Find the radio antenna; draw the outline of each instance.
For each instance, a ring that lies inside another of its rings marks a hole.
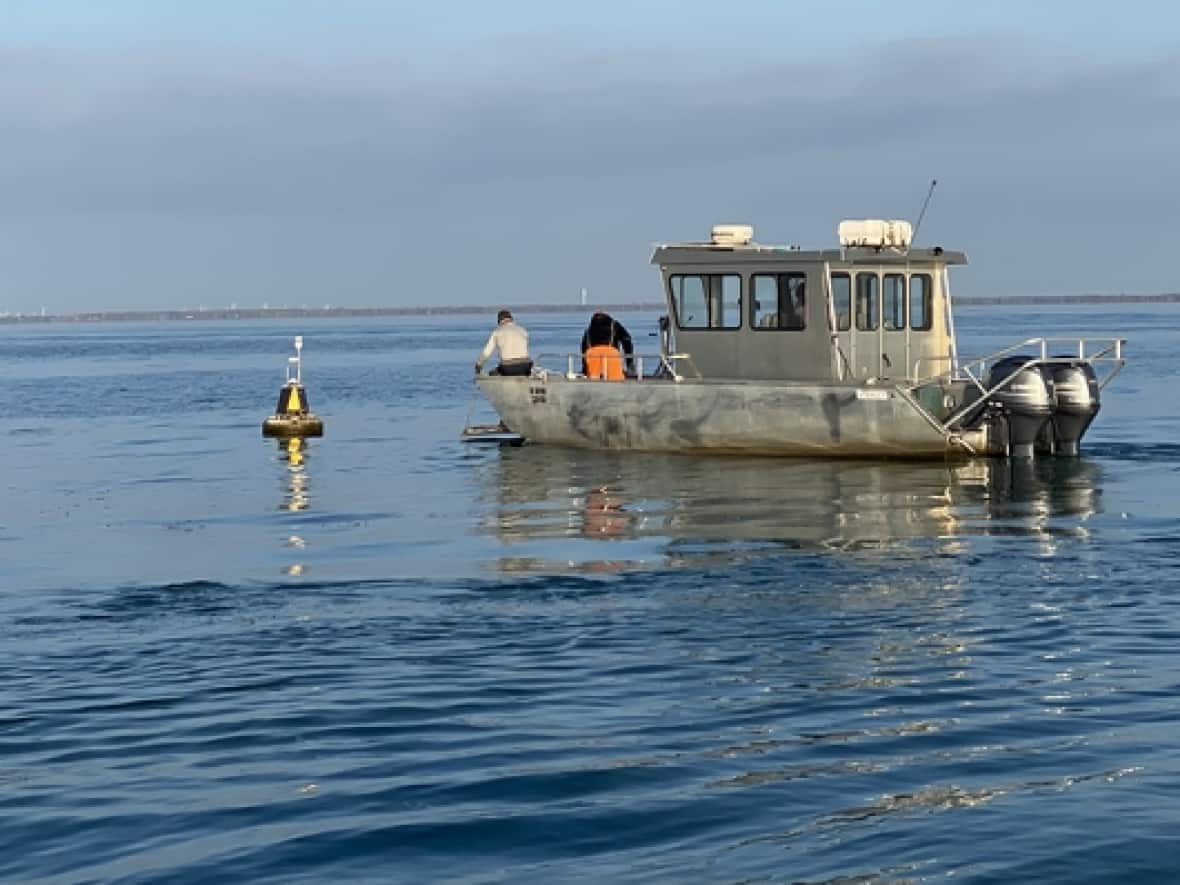
[[[931,199],[937,183],[937,179],[932,179],[925,199],[922,206],[913,230],[912,238],[912,242],[916,243],[917,239],[917,235]]]

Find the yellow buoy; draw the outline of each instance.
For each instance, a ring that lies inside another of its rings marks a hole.
[[[263,435],[269,437],[300,437],[321,436],[323,432],[323,421],[310,412],[307,395],[302,383],[301,358],[302,336],[297,336],[294,340],[296,356],[288,359],[286,379],[280,391],[275,414],[264,420],[262,427]]]

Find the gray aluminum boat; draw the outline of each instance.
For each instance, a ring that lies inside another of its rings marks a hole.
[[[480,376],[477,382],[507,428],[528,442],[601,449],[808,456],[927,458],[989,456],[1078,455],[1080,441],[1100,408],[1100,391],[1124,366],[1124,338],[1029,338],[980,359],[960,359],[956,345],[948,269],[967,262],[963,252],[913,246],[911,226],[905,221],[845,221],[839,227],[839,248],[816,250],[758,244],[746,225],[716,225],[709,241],[657,246],[651,261],[660,268],[668,313],[660,321],[660,352],[635,356],[624,381],[582,375],[582,354],[540,354],[530,377]]]

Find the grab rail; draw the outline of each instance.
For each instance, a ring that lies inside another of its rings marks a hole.
[[[989,364],[1033,348],[1039,352],[1029,358],[1037,364],[1070,364],[1081,362],[1092,364],[1111,364],[1111,369],[1100,379],[1099,386],[1104,387],[1125,365],[1126,360],[1122,351],[1127,339],[1118,337],[1087,338],[1083,337],[1033,337],[1013,344],[987,355],[960,362],[956,370],[953,366],[946,371],[923,376],[921,370],[924,364],[954,361],[952,356],[922,356],[914,362],[913,386],[921,386],[937,380],[959,381],[970,380],[982,391],[983,387],[976,373],[982,378]],[[1064,350],[1067,346],[1076,350],[1076,355],[1050,355],[1050,350]]]
[[[699,379],[703,377],[696,368],[690,355],[686,353],[672,354],[641,354],[621,355],[620,358],[635,366],[635,379],[645,380],[645,359],[650,366],[653,360],[658,367],[657,373],[675,382],[683,381],[687,373],[692,377]],[[588,377],[581,372],[581,366],[584,356],[580,353],[542,353],[534,359],[542,371],[550,371],[541,366],[542,361],[564,361],[565,365],[564,376],[569,380]]]
[[[951,414],[941,423],[948,429],[976,409],[992,395],[1014,382],[1018,373],[1012,372],[990,388],[983,382],[989,363],[993,364],[1009,356],[1027,354],[1030,359],[1021,368],[1032,368],[1042,365],[1073,365],[1081,362],[1092,366],[1100,364],[1108,369],[1099,379],[1095,373],[1099,389],[1103,388],[1122,370],[1126,362],[1123,352],[1124,338],[1088,338],[1036,337],[1024,340],[983,357],[978,357],[958,365],[957,372],[953,369],[912,383],[910,390],[944,379],[950,381],[970,381],[979,392],[979,397]],[[1065,342],[1076,347],[1077,355],[1050,355],[1050,350],[1064,349]],[[947,357],[924,357],[915,362],[915,377],[922,361],[951,360]],[[1028,349],[1036,349],[1037,353],[1028,355]]]

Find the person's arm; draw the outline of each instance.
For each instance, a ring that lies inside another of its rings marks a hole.
[[[492,331],[483,349],[477,358],[475,365],[475,369],[477,373],[482,370],[483,365],[489,360],[496,348],[497,342],[496,330]]]
[[[624,356],[624,368],[627,373],[634,373],[636,370],[635,360],[633,356],[633,344],[631,336],[625,327],[615,319],[612,328],[612,338]]]
[[[615,340],[625,354],[629,355],[633,354],[633,344],[632,339],[629,333],[623,325],[615,320],[615,326],[613,331]]]

